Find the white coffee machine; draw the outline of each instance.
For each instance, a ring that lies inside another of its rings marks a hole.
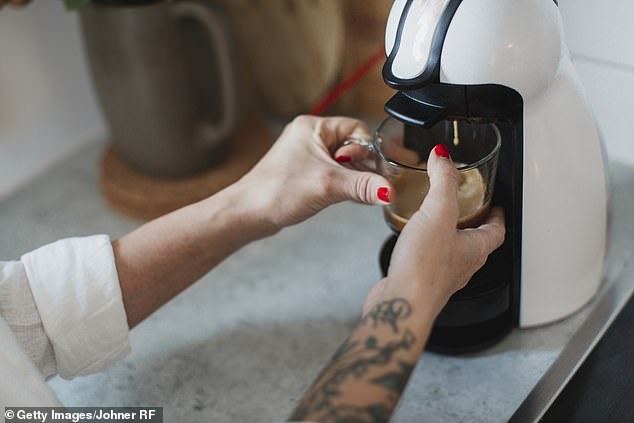
[[[506,210],[507,236],[504,246],[494,254],[465,290],[456,294],[439,317],[431,341],[432,349],[453,352],[473,350],[499,340],[514,326],[526,327],[544,324],[568,316],[590,300],[600,285],[606,245],[607,209],[608,198],[604,154],[592,113],[564,41],[562,20],[555,0],[396,0],[389,16],[386,33],[386,61],[383,71],[385,82],[399,92],[384,106],[387,112],[417,131],[422,131],[446,119],[494,122],[500,129],[503,137],[494,201]]]

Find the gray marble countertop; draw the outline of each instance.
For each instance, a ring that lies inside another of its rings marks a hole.
[[[57,378],[49,382],[63,403],[70,406],[112,406],[143,405],[164,406],[165,422],[272,422],[284,420],[306,388],[346,336],[356,320],[363,298],[372,284],[379,279],[378,249],[389,233],[377,208],[348,204],[330,208],[309,221],[242,249],[131,332],[132,354],[102,374],[65,381]],[[536,329],[516,330],[496,346],[477,354],[454,357],[425,353],[418,366],[392,422],[506,422],[547,370],[593,308],[593,302],[578,313],[560,322]],[[102,233],[117,237],[140,224],[108,209],[98,191],[97,166],[103,145],[95,143],[32,182],[22,190],[0,201],[0,257],[9,259],[61,237]],[[612,168],[614,193],[613,224],[606,283],[632,278],[634,269],[630,261],[634,228],[629,221],[634,209],[634,169],[615,163]]]

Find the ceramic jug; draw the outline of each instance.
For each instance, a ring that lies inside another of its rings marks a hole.
[[[202,171],[221,161],[227,150],[238,120],[238,109],[231,40],[223,12],[213,2],[190,0],[169,1],[136,1],[134,7],[128,3],[109,0],[105,2],[94,1],[80,11],[80,18],[86,52],[89,61],[97,96],[108,125],[111,139],[117,153],[131,166],[150,175],[169,177],[183,177]]]

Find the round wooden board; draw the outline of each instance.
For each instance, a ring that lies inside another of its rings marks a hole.
[[[186,178],[172,179],[149,176],[133,168],[121,159],[111,144],[106,150],[101,161],[100,188],[109,205],[128,216],[143,219],[152,219],[208,197],[236,181],[251,169],[272,145],[270,129],[262,122],[257,120],[249,120],[244,123],[231,141],[231,149],[226,158],[221,164],[203,173]]]

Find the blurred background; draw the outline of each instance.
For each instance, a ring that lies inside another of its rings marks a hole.
[[[0,14],[0,196],[4,196],[82,146],[106,139],[106,125],[100,109],[82,45],[82,34],[76,11],[66,11],[61,1],[36,0],[24,9],[5,8]],[[631,118],[634,114],[634,51],[626,43],[634,37],[630,18],[634,13],[634,3],[627,0],[600,2],[589,0],[560,0],[560,6],[565,26],[568,45],[595,111],[611,159],[634,164],[634,146],[631,133]],[[247,71],[240,85],[259,84],[260,107],[282,122],[296,113],[308,112],[313,104],[372,55],[381,44],[382,14],[387,14],[391,1],[369,1],[341,1],[342,12],[333,12],[327,7],[320,9],[327,29],[312,31],[310,45],[290,45],[286,48],[300,56],[297,64],[288,66],[297,74],[303,72],[294,85],[290,84],[286,94],[276,97],[275,69],[249,75],[249,70],[258,65],[257,51],[269,56],[275,52],[257,45],[251,55],[243,48],[238,50],[238,60]],[[375,121],[381,113],[380,106],[389,92],[381,86],[379,74],[380,66],[374,66],[365,81],[366,87],[329,109],[329,113],[342,112]],[[237,39],[253,36],[249,21],[231,25]],[[240,13],[241,1],[227,2],[227,14]],[[311,77],[317,82],[309,87],[302,87]],[[303,93],[307,98],[292,98],[294,92]],[[266,84],[265,78],[273,78],[270,84]],[[280,17],[269,16],[283,23]],[[339,18],[332,13],[343,13]]]

